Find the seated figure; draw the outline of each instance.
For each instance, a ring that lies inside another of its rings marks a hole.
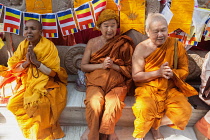
[[[105,9],[107,10],[102,11],[99,17],[97,23],[97,27],[101,30],[102,35],[89,40],[84,53],[81,64],[81,69],[85,72],[86,80],[86,98],[84,102],[86,106],[86,119],[88,126],[88,128],[81,137],[82,140],[116,140],[118,139],[115,133],[115,126],[121,116],[123,107],[125,106],[124,101],[127,94],[130,88],[132,80],[131,71],[131,61],[133,50],[133,43],[130,37],[123,35],[116,35],[118,24],[119,26],[119,18],[114,11],[110,9]]]
[[[58,119],[60,115],[66,104],[66,100],[67,90],[66,86],[67,82],[67,74],[65,70],[60,66],[60,61],[57,49],[55,45],[50,41],[44,37],[41,36],[42,32],[42,26],[40,22],[35,20],[28,20],[25,25],[24,30],[24,35],[26,39],[20,43],[17,49],[12,57],[8,61],[8,66],[9,70],[1,73],[4,78],[0,85],[0,88],[11,82],[16,81],[17,85],[15,86],[14,93],[10,98],[7,107],[15,116],[21,130],[25,138],[36,140],[39,139],[43,140],[46,139],[56,139],[64,137],[64,133],[61,128],[59,124]]]
[[[206,115],[203,117],[195,124],[194,129],[198,140],[206,140],[210,139],[210,111],[208,111]],[[200,99],[206,103],[206,104],[210,106],[210,101],[209,99],[207,100],[202,97],[202,93],[203,93],[206,86],[208,80],[210,76],[210,52],[208,52],[205,57],[205,58],[202,68],[201,77],[200,75],[201,79],[201,84],[199,94]]]
[[[133,137],[137,140],[142,140],[151,128],[153,136],[155,140],[160,140],[164,139],[159,130],[160,125],[167,125],[170,127],[181,130],[185,129],[191,116],[192,108],[187,99],[186,96],[196,95],[197,91],[192,87],[183,81],[187,77],[188,73],[188,58],[184,46],[181,42],[175,42],[176,39],[168,37],[168,27],[167,22],[163,15],[159,13],[153,13],[148,15],[146,22],[146,32],[149,38],[144,41],[139,43],[135,48],[132,60],[132,76],[135,83],[136,87],[135,93],[136,101],[132,108],[135,116]],[[174,51],[176,45],[178,51]]]

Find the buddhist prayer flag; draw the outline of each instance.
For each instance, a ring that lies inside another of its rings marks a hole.
[[[121,10],[120,1],[121,0],[114,0],[114,2],[116,5],[119,11]]]
[[[79,7],[75,9],[75,12],[79,26],[79,29],[82,30],[89,28],[91,28],[95,27],[94,20],[93,22],[93,17],[91,11],[89,3],[86,3],[84,4]]]
[[[190,38],[189,35],[186,34],[186,36],[184,40],[182,42],[187,45],[196,46],[198,45],[198,42],[195,36],[195,32]]]
[[[205,37],[204,41],[205,39],[205,41],[210,40],[210,18],[208,18],[205,23],[205,29],[203,34]]]
[[[102,11],[106,8],[106,2],[107,4],[106,0],[93,0],[92,3],[94,11],[95,17],[96,22],[98,19],[98,17]]]
[[[69,35],[73,33],[78,32],[75,22],[72,10],[71,9],[67,9],[67,10],[59,12],[57,14],[58,21],[62,32],[63,36]]]
[[[24,23],[27,23],[25,22],[31,19],[35,20],[40,21],[40,14],[34,13],[23,12],[23,15]]]
[[[26,12],[30,12],[42,14],[48,13],[52,13],[52,1],[50,0],[26,0]]]
[[[3,4],[0,3],[0,18],[3,10]]]
[[[114,1],[118,6],[120,4],[120,0],[114,0]]]
[[[111,9],[117,12],[119,12],[119,11],[118,7],[114,1],[115,0],[107,0],[106,10],[107,9]]]
[[[185,33],[190,34],[190,32],[192,21],[193,14],[194,8],[194,0],[172,0],[171,6],[170,10],[171,10],[174,16],[173,16],[168,28],[169,32],[173,32],[175,30],[179,28],[183,30]]]
[[[85,3],[89,2],[91,0],[74,0],[74,6],[75,8],[80,6]]]
[[[47,38],[58,38],[58,32],[56,19],[56,15],[53,13],[47,13],[49,14],[45,14],[41,15],[42,26],[43,36]]]
[[[130,0],[121,1],[120,19],[120,29],[123,33],[131,29],[134,29],[139,32],[144,34],[145,32],[145,27],[144,29],[145,23],[145,0],[140,0],[136,1]]]
[[[168,35],[171,37],[174,37],[179,39],[179,41],[186,45],[188,45],[197,46],[198,42],[196,39],[195,34],[194,34],[190,37],[188,36],[191,36],[185,33],[185,32],[180,29],[178,29]]]
[[[174,37],[179,39],[182,40],[185,38],[186,35],[187,34],[180,29],[178,29],[169,34],[170,37]]]
[[[14,33],[18,35],[19,35],[20,27],[21,20],[21,16],[22,12],[18,10],[11,8],[5,7],[4,23],[4,31],[7,32]]]

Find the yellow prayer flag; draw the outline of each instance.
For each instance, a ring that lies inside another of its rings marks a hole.
[[[1,50],[4,45],[5,45],[1,38],[0,39],[0,48]]]
[[[30,12],[42,14],[48,13],[52,13],[52,1],[50,0],[26,0],[26,12]]]
[[[120,28],[123,33],[131,29],[134,29],[140,32],[141,33],[145,34],[145,30],[144,26],[145,22],[145,0],[134,1],[132,0],[124,0],[126,1],[121,1],[120,21]]]
[[[188,34],[190,34],[190,30],[191,26],[193,13],[194,9],[194,0],[172,0],[171,8],[170,8],[172,12],[175,15],[172,18],[171,23],[170,21],[169,27],[168,29],[169,33],[174,31],[175,30],[179,28]]]

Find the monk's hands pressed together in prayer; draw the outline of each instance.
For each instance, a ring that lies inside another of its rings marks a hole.
[[[106,57],[102,65],[104,65],[102,67],[104,68],[102,69],[112,68],[113,62],[111,58],[110,57]]]
[[[102,67],[103,69],[107,69],[108,68],[113,69],[119,72],[120,72],[120,67],[118,65],[114,64],[112,59],[110,57],[106,57],[103,63],[102,62]]]
[[[29,45],[28,50],[28,51],[27,55],[29,55],[29,57],[30,63],[34,64],[36,67],[40,67],[40,65],[41,63],[37,60],[36,55],[33,50],[34,46],[33,48],[33,45]],[[27,56],[26,56],[26,57],[27,57]]]
[[[162,64],[159,70],[159,72],[162,78],[163,77],[167,79],[169,79],[173,77],[173,73],[172,69],[168,66],[168,62],[166,62]]]
[[[31,64],[30,57],[29,46],[26,54],[26,60],[22,65],[23,68],[25,68],[29,66]]]

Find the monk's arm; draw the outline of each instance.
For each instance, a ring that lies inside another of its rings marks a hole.
[[[115,71],[121,72],[120,66],[119,66],[115,64],[113,64],[112,69],[117,70]]]
[[[161,77],[161,75],[160,70],[153,71],[149,72],[144,72],[145,62],[144,53],[145,51],[143,46],[139,45],[135,48],[134,53],[132,59],[132,77],[135,83],[136,82],[148,82],[155,79],[159,77]]]
[[[91,49],[92,43],[91,41],[93,40],[90,40],[87,45],[85,49],[85,51],[82,59],[81,66],[81,70],[84,72],[91,72],[97,69],[99,69],[103,68],[103,64],[91,64],[89,63],[91,55]]]
[[[52,70],[43,64],[41,63],[39,68],[38,69],[43,73],[46,75],[53,77],[56,75],[56,72]]]

